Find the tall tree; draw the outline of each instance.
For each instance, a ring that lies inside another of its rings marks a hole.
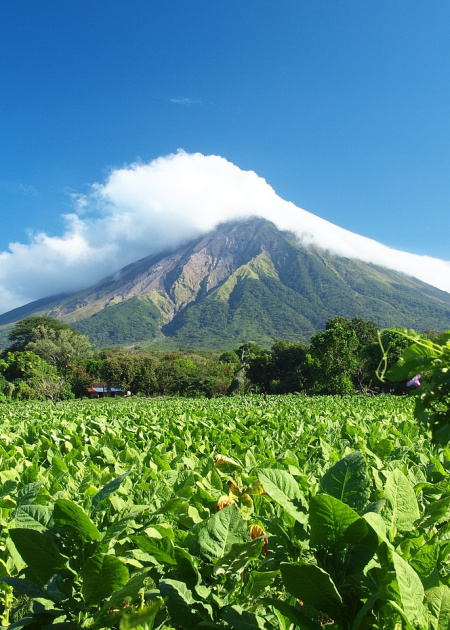
[[[30,342],[34,342],[43,337],[45,331],[51,330],[58,331],[70,329],[68,325],[54,318],[46,316],[29,316],[18,322],[9,334],[8,338],[11,344],[7,349],[12,352],[25,350]]]
[[[32,351],[57,369],[62,376],[67,377],[75,361],[92,356],[94,349],[86,336],[74,330],[67,325],[53,318],[36,316],[26,318],[18,323],[8,336],[12,342],[11,351]]]
[[[374,321],[367,321],[357,316],[351,320],[338,316],[327,321],[326,326],[327,331],[333,328],[336,324],[340,324],[345,331],[354,331],[357,338],[358,344],[354,351],[355,352],[356,366],[352,375],[352,379],[355,386],[360,390],[364,391],[373,386],[376,380],[375,371],[381,357],[378,339],[379,327]],[[374,366],[374,355],[376,358]]]
[[[307,356],[309,349],[308,345],[302,342],[287,341],[278,339],[273,344],[271,350],[273,361],[273,376],[275,383],[275,389],[276,393],[284,393],[300,391],[306,386],[306,378],[304,369]]]
[[[50,397],[54,400],[58,396],[66,391],[64,382],[59,376],[55,368],[39,356],[30,351],[19,352],[8,352],[4,358],[0,360],[0,374],[4,380],[10,382],[9,391],[12,397],[20,400],[27,399],[36,399]]]
[[[70,328],[55,330],[41,326],[40,331],[41,337],[27,344],[26,348],[36,353],[58,369],[61,374],[65,375],[70,371],[70,367],[76,360],[88,358],[93,354],[94,350],[92,345],[86,336]]]
[[[355,353],[359,345],[358,339],[354,330],[346,330],[339,321],[323,332],[313,335],[311,342],[311,356],[313,360],[313,371],[315,379],[315,388],[318,393],[345,394],[351,393],[355,390],[352,380],[357,368],[357,361]]]

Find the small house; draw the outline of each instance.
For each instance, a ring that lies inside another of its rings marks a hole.
[[[124,395],[122,388],[118,387],[113,387],[109,386],[106,382],[96,382],[87,388],[87,393],[89,398],[115,397]]]

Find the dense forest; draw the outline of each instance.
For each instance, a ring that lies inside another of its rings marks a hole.
[[[379,381],[376,373],[385,350],[389,349],[389,360],[394,363],[409,343],[397,328],[380,331],[374,322],[356,318],[352,320],[337,316],[327,322],[326,329],[313,335],[309,344],[277,339],[269,350],[253,342],[246,343],[235,349],[222,352],[210,351],[190,351],[164,352],[133,347],[96,350],[86,336],[51,317],[30,316],[17,323],[9,335],[9,345],[0,356],[0,401],[38,399],[49,398],[54,401],[97,394],[91,387],[101,383],[106,394],[111,394],[111,387],[118,390],[117,394],[151,396],[172,395],[209,397],[244,393],[277,394],[288,393],[325,394],[378,393],[384,391],[404,392],[404,384]]]

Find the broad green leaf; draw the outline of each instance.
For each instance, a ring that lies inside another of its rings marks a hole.
[[[249,573],[243,592],[246,599],[251,600],[259,598],[267,588],[271,586],[280,575],[280,571],[259,571],[253,570]]]
[[[390,546],[391,544],[387,536],[387,529],[385,520],[383,519],[381,515],[375,512],[366,512],[363,517],[370,525],[377,534],[379,538]]]
[[[15,547],[37,581],[39,585],[43,585],[56,573],[63,569],[66,564],[67,558],[62,555],[52,536],[48,533],[39,531],[32,529],[15,528],[8,531]]]
[[[263,538],[257,538],[244,543],[237,543],[233,544],[229,552],[220,558],[216,563],[214,568],[215,574],[227,573],[234,574],[243,571],[246,566],[261,555],[261,550],[264,543]]]
[[[421,344],[413,344],[404,350],[400,359],[387,371],[386,376],[389,379],[395,381],[405,380],[414,374],[420,371],[420,367],[422,364],[424,357],[433,357],[437,355],[433,345],[434,342],[421,339]]]
[[[385,495],[387,502],[385,509],[382,514],[388,524],[391,535],[395,537],[397,531],[402,532],[412,531],[414,523],[420,516],[419,509],[413,486],[405,475],[398,469],[388,472],[385,490]]]
[[[6,498],[0,499],[0,508],[2,511],[5,510],[12,510],[14,509],[16,505],[14,500],[10,497],[4,497]]]
[[[42,531],[48,530],[52,524],[52,512],[51,507],[39,505],[30,505],[23,505],[18,508],[15,513],[14,522],[15,527],[20,528],[27,528]]]
[[[211,605],[207,600],[211,600],[215,603],[219,604],[219,606],[223,606],[224,602],[207,587],[200,584],[194,587],[193,591],[196,601],[194,605],[198,611],[202,610],[212,619],[214,615],[213,607]],[[206,621],[201,625],[213,623],[210,621]]]
[[[182,497],[173,497],[165,502],[156,512],[156,514],[172,514],[183,508],[181,507],[186,505],[186,510],[188,509],[189,505],[187,501]]]
[[[378,514],[381,513],[384,507],[386,502],[385,499],[380,499],[371,503],[362,511],[361,515],[368,514],[366,513],[373,512]]]
[[[58,479],[66,474],[68,470],[65,461],[60,458],[56,456],[53,456],[51,462],[51,471],[54,478]]]
[[[297,482],[291,474],[284,470],[272,469],[262,469],[258,471],[259,479],[266,493],[282,507],[284,508],[287,513],[304,526],[307,522],[307,518],[306,514],[297,509],[292,500],[301,499],[302,495]]]
[[[349,576],[357,574],[363,571],[367,564],[373,559],[378,548],[379,543],[377,534],[372,527],[369,526],[365,535],[360,538],[355,537],[355,539],[349,544],[345,558],[345,570],[346,576]],[[359,529],[359,523],[355,521],[355,525],[350,526],[350,530],[357,525]],[[351,532],[347,531],[347,536]]]
[[[11,537],[7,537],[5,545],[7,552],[17,572],[21,572],[27,567],[26,563],[21,556],[13,542]]]
[[[425,528],[429,528],[440,524],[449,520],[450,514],[450,494],[438,500],[432,501],[426,508],[422,519],[420,525]]]
[[[128,472],[121,475],[107,483],[92,499],[92,507],[93,511],[99,508],[100,504],[118,489],[123,481],[130,473]]]
[[[105,446],[104,445],[101,449],[107,463],[114,463],[116,460],[114,454],[109,447]]]
[[[329,574],[317,566],[312,564],[302,563],[281,563],[280,567],[284,585],[289,593],[306,604],[315,608],[315,610],[324,612],[328,614],[333,618],[339,618],[342,612],[342,599],[336,587]]]
[[[152,627],[155,618],[164,602],[159,598],[150,604],[140,609],[136,612],[132,612],[128,614],[124,614],[121,619],[119,628],[122,630],[131,630],[132,628],[141,627],[148,623]]]
[[[108,545],[122,534],[132,523],[140,518],[143,513],[149,509],[147,506],[135,506],[130,513],[123,517],[108,524],[108,527],[102,538],[102,545]]]
[[[450,523],[447,523],[440,528],[439,529],[437,535],[439,541],[442,542],[447,542],[447,544],[450,540]]]
[[[400,626],[397,622],[394,622],[390,617],[389,621],[389,627],[392,628],[399,629],[404,627],[407,630],[416,630],[417,626],[413,626],[409,621],[407,616],[402,608],[385,593],[377,592],[371,595],[366,601],[356,616],[351,630],[359,630],[362,626],[365,630],[369,630],[372,626],[367,625],[367,614],[375,608],[377,604],[382,603],[387,608],[389,607],[393,609],[397,615],[404,621],[404,625]]]
[[[422,580],[428,577],[436,568],[438,563],[440,547],[441,546],[435,536],[433,539],[429,540],[416,551],[409,562],[412,567],[418,574]]]
[[[18,621],[8,626],[8,630],[19,630],[26,628],[29,630],[72,630],[81,630],[80,626],[74,626],[71,622],[70,626],[64,622],[58,626],[53,623],[55,615],[50,613],[53,611],[47,611],[43,608],[42,612],[38,612],[28,613]]]
[[[104,614],[109,615],[109,610],[111,606],[116,607],[120,607],[126,600],[131,598],[134,599],[139,591],[144,587],[146,579],[150,579],[149,574],[152,568],[148,567],[147,568],[136,571],[132,575],[132,576],[122,588],[114,591],[111,595],[105,602],[102,609],[100,619]]]
[[[402,607],[412,625],[421,621],[422,617],[423,602],[425,594],[423,585],[419,577],[412,567],[398,554],[391,549],[391,555],[395,571],[401,599]]]
[[[129,578],[129,573],[127,568],[119,559],[112,555],[99,554],[89,559],[82,568],[80,574],[83,581],[82,588],[82,592],[87,604],[100,604],[102,600],[110,596],[114,591],[119,590],[126,584]]]
[[[247,450],[244,459],[246,472],[248,473],[254,468],[257,466],[257,461],[254,454],[251,450]]]
[[[13,587],[15,591],[32,598],[52,599],[48,592],[43,588],[28,580],[21,578],[7,577],[0,578],[0,582],[4,582]]]
[[[56,525],[67,531],[81,542],[88,542],[100,540],[101,536],[96,526],[82,509],[72,501],[65,499],[58,499],[55,503],[53,513],[53,519]]]
[[[294,606],[285,601],[273,598],[265,598],[263,601],[277,609],[282,615],[286,617],[299,628],[303,630],[321,630],[322,625],[307,616],[298,606]]]
[[[367,504],[370,496],[371,489],[371,485],[367,470],[366,462],[361,452],[355,451],[337,462],[334,466],[328,470],[321,480],[321,487],[323,491],[348,505],[356,511],[362,511]]]
[[[282,493],[287,500],[301,499],[301,492],[297,482],[291,474],[283,470],[266,468],[258,470],[258,477],[263,486],[264,490],[271,496],[278,493]]]
[[[251,540],[247,524],[242,517],[238,509],[234,504],[221,510],[208,519],[207,523],[200,531],[198,538],[201,552],[209,559],[214,561],[222,557],[229,552],[234,544],[239,543],[243,543]]]
[[[156,561],[161,564],[172,565],[176,565],[175,552],[173,543],[168,537],[160,538],[153,538],[142,535],[132,536],[131,538],[141,550],[155,558]]]
[[[254,613],[244,610],[241,606],[234,605],[226,608],[223,618],[226,623],[237,630],[245,630],[268,629],[272,627],[266,622],[264,618]]]
[[[30,504],[34,502],[43,484],[43,480],[42,481],[30,483],[20,489],[18,493],[17,500],[17,507]]]
[[[55,574],[47,583],[45,586],[45,589],[49,595],[49,598],[54,601],[59,603],[67,599],[67,593],[64,592],[66,584],[62,575],[60,574]]]
[[[311,497],[309,511],[309,520],[311,531],[310,542],[312,546],[317,546],[332,547],[339,543],[346,542],[356,542],[362,538],[367,534],[368,528],[367,524],[354,510],[344,503],[334,497],[322,494]],[[356,524],[353,530],[349,532],[349,527]]]
[[[426,591],[426,603],[431,616],[431,626],[432,630],[448,630],[450,627],[450,588],[447,586],[439,586]]]
[[[394,449],[394,446],[391,440],[387,438],[383,438],[373,445],[373,452],[379,457],[383,460],[387,460],[390,455]]]
[[[182,581],[186,583],[188,587],[192,588],[201,581],[201,576],[193,556],[188,551],[188,550],[181,547],[175,546],[174,551],[178,574]]]
[[[186,586],[183,582],[176,581],[176,580],[167,579],[160,582],[159,587],[161,595],[166,601],[166,605],[169,611],[171,619],[175,624],[179,625],[188,630],[195,630],[204,619],[193,607],[195,601],[190,590]]]

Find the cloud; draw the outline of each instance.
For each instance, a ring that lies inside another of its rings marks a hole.
[[[8,251],[0,253],[0,312],[4,312],[33,300],[52,295],[78,290],[91,285],[125,265],[147,255],[174,248],[212,229],[221,222],[258,215],[273,221],[279,228],[293,230],[304,244],[312,243],[343,256],[359,259],[401,271],[450,292],[450,262],[391,249],[377,242],[342,229],[280,198],[265,180],[252,171],[244,171],[222,157],[179,152],[146,163],[137,163],[111,171],[105,182],[93,184],[87,195],[72,195],[73,213],[64,215],[65,226],[62,234],[56,237],[40,233],[34,235],[28,243],[11,243]]]
[[[192,99],[185,97],[177,97],[173,98],[169,98],[168,100],[173,103],[183,105],[187,105],[198,104],[202,101]]]
[[[24,184],[20,182],[6,181],[2,180],[0,183],[0,188],[8,192],[9,193],[22,195],[28,197],[34,197],[38,196],[38,192],[33,186]]]

